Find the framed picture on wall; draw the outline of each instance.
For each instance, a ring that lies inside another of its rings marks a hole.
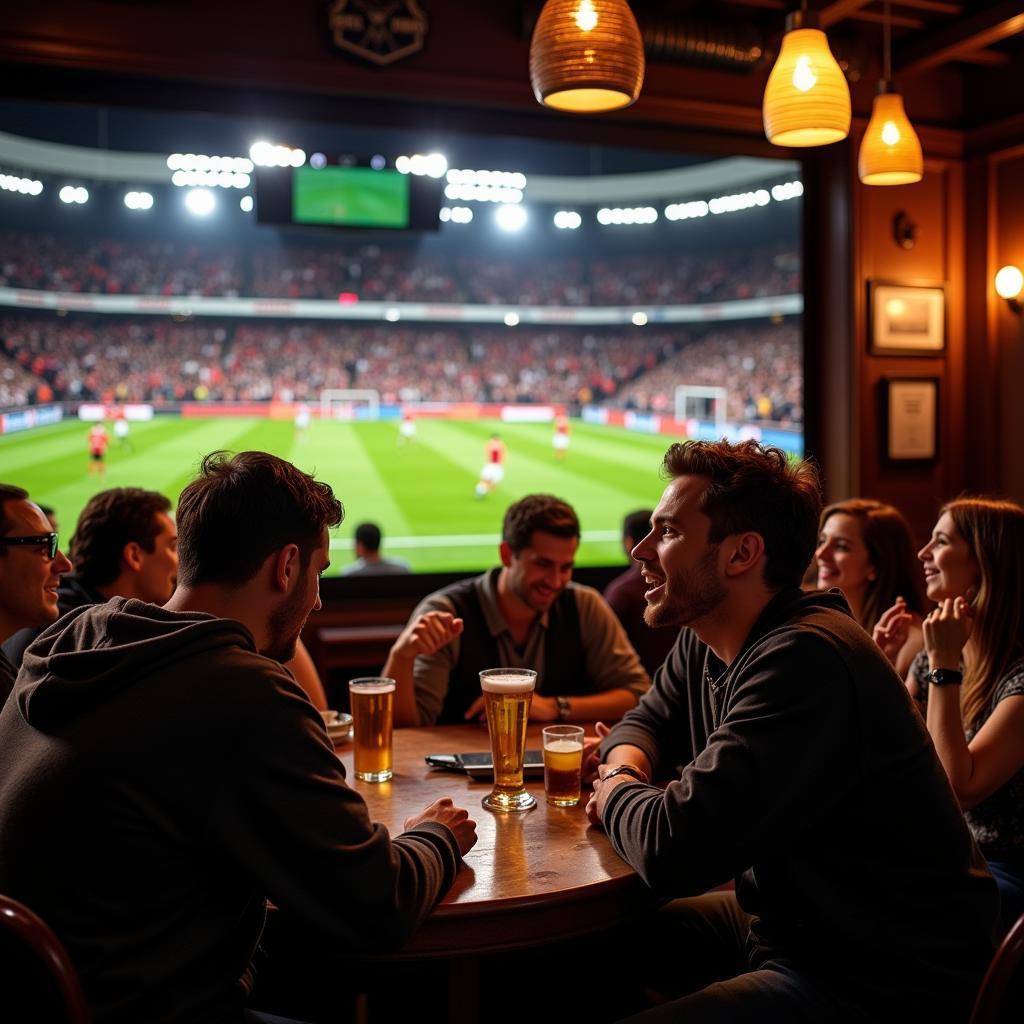
[[[889,462],[933,462],[938,458],[939,420],[939,378],[889,378],[882,381],[884,402],[885,444],[885,456]]]
[[[913,285],[873,280],[869,286],[869,351],[875,355],[911,355],[920,356],[939,355],[945,350],[945,290],[943,285]]]

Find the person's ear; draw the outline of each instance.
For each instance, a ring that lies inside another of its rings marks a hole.
[[[287,544],[272,557],[272,581],[274,588],[282,592],[289,592],[295,584],[300,574],[301,560],[299,548],[294,544]]]
[[[507,542],[502,541],[499,548],[500,556],[502,565],[507,568],[512,564],[513,553]]]
[[[758,565],[765,553],[764,539],[759,533],[753,532],[741,533],[730,538],[731,549],[724,568],[726,576],[735,577],[745,574]]]
[[[126,544],[123,549],[121,557],[130,570],[137,572],[142,568],[143,562],[143,552],[139,544],[133,541]]]

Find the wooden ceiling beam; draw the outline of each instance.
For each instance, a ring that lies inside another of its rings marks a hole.
[[[836,23],[868,6],[872,0],[833,0],[825,5],[820,7],[817,11],[822,27],[827,28]]]
[[[946,0],[892,0],[895,6],[954,16],[959,16],[963,10],[963,4],[950,2]]]
[[[911,15],[892,14],[889,20],[892,26],[908,28],[918,30],[925,27],[925,22],[919,18]],[[851,20],[883,24],[886,20],[884,14],[870,11],[862,11],[848,15]]]
[[[990,8],[970,15],[927,34],[896,46],[893,65],[901,76],[934,68],[959,59],[1009,37],[1024,31],[1024,0],[1004,0]]]

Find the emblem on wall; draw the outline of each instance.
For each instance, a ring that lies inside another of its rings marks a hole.
[[[328,19],[335,44],[340,48],[381,66],[389,64],[421,50],[428,30],[428,21],[417,0],[336,0],[330,6]]]

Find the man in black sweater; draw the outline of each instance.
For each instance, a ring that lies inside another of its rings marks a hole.
[[[640,1016],[643,1021],[877,1021],[912,1018],[937,1022],[967,1021],[973,996],[989,958],[997,907],[995,887],[971,839],[922,723],[888,661],[853,620],[839,591],[803,595],[797,587],[814,548],[820,500],[816,471],[752,440],[735,446],[726,442],[673,444],[663,464],[671,479],[652,518],[652,530],[633,552],[643,566],[649,624],[687,626],[642,702],[602,741],[599,775],[587,813],[605,828],[615,848],[654,889],[679,900],[659,919],[659,939],[647,941],[683,997]],[[735,878],[735,892],[698,895]],[[647,784],[654,776],[675,777],[664,791]]]

